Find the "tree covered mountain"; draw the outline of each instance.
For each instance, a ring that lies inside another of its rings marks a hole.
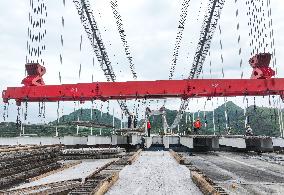
[[[220,106],[214,110],[215,130],[216,134],[226,134],[226,125],[232,128],[232,134],[244,134],[245,128],[245,120],[247,115],[248,120],[248,124],[250,124],[255,134],[257,135],[280,136],[279,121],[279,113],[277,109],[262,107],[250,106],[247,110],[245,115],[243,109],[232,102],[228,102]],[[75,135],[77,131],[77,127],[74,125],[66,125],[67,122],[80,120],[81,121],[91,121],[91,109],[81,109],[60,117],[59,122],[53,121],[45,125],[38,125],[34,124],[25,126],[25,134],[36,134],[40,136],[55,136],[56,125],[59,125],[58,129],[59,136],[70,135]],[[203,125],[201,132],[203,134],[214,134],[213,111],[199,111],[201,112],[191,113],[187,112],[183,114],[179,127],[180,132],[186,131],[186,129],[191,128],[194,120],[198,117],[200,118]],[[0,136],[19,136],[21,131],[17,128],[15,123],[0,123]],[[101,113],[99,110],[93,109],[92,121],[105,124],[112,125],[113,121],[113,116],[108,113]],[[162,126],[162,116],[151,116],[150,121],[152,126],[152,130],[157,133],[163,131]],[[172,124],[177,113],[177,110],[166,110],[166,116],[168,124]],[[107,128],[103,129],[93,128],[93,134],[99,134],[101,129],[102,135],[110,135],[113,129]],[[80,127],[79,131],[79,135],[90,135],[90,128],[86,128]],[[114,117],[114,122],[115,128],[120,128],[121,123],[120,119]],[[225,115],[225,110],[227,113],[227,121]],[[173,130],[177,133],[178,128]]]
[[[243,109],[232,102],[230,101],[218,107],[214,110],[215,130],[215,134],[226,134],[226,125],[231,128],[232,134],[244,134],[245,130],[245,121],[247,115],[247,122],[252,128],[255,134],[257,135],[280,136],[279,119],[279,115],[277,109],[263,107],[251,106],[247,109],[245,115]],[[195,119],[199,117],[203,125],[201,132],[203,134],[214,134],[213,111],[199,111],[201,112],[191,113],[187,112],[183,114],[179,127],[180,132],[184,131],[188,128],[192,129],[192,125]],[[157,131],[162,131],[162,116],[152,116],[150,119],[153,128]],[[174,110],[167,110],[167,116],[166,116],[168,124],[172,124],[178,111]],[[225,115],[225,110],[227,113],[227,121]],[[175,133],[179,129],[175,128]]]

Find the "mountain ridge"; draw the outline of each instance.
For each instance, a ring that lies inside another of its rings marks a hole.
[[[203,127],[200,133],[205,134],[214,134],[214,124],[215,124],[215,134],[226,134],[226,126],[230,127],[232,134],[244,134],[245,130],[245,120],[248,119],[247,123],[250,124],[256,135],[280,136],[279,121],[279,109],[263,107],[258,107],[253,105],[248,107],[245,114],[242,108],[230,101],[225,104],[223,104],[214,109],[214,117],[215,123],[213,121],[213,111],[186,112],[184,113],[179,126],[180,133],[192,127],[193,122],[198,116],[203,124]],[[40,136],[55,136],[55,131],[56,125],[62,125],[67,122],[80,120],[81,121],[91,121],[91,109],[80,109],[63,116],[59,118],[59,123],[57,124],[57,120],[44,125],[33,125],[25,126],[25,133],[30,134],[36,134]],[[108,113],[103,113],[96,109],[93,109],[92,121],[99,123],[112,125],[114,118],[114,124],[115,128],[120,128],[121,122],[119,118],[115,117]],[[0,123],[0,136],[16,136],[20,135],[20,130],[16,128],[16,123]],[[151,116],[150,120],[153,132],[163,132],[162,125],[162,116]],[[70,135],[75,135],[77,131],[77,126],[66,126],[66,128],[60,127],[58,128],[59,136]],[[172,124],[178,111],[166,109],[166,116],[168,124]],[[90,128],[79,127],[79,135],[85,136],[90,134]],[[102,129],[102,135],[110,135],[113,129]],[[100,129],[94,128],[92,132],[99,135]],[[177,132],[179,128],[175,128],[174,131]],[[227,121],[225,115],[225,110],[227,114]],[[124,126],[128,125],[125,122]]]

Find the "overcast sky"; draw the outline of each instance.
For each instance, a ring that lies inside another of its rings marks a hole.
[[[168,79],[177,30],[182,0],[118,0],[119,8],[136,71],[139,80],[157,80]],[[64,8],[62,1],[54,1],[47,2],[47,35],[45,42],[47,49],[43,56],[47,72],[44,78],[46,84],[59,84],[58,74],[60,70],[63,83],[91,82],[92,74],[94,75],[94,81],[102,81],[106,80],[96,60],[94,69],[91,62],[94,54],[81,23],[73,1],[67,0]],[[222,30],[222,36],[217,30],[214,36],[211,47],[211,57],[205,60],[203,78],[222,78],[221,68],[224,68],[225,78],[241,78],[241,72],[244,72],[244,78],[249,78],[252,71],[248,63],[251,49],[249,45],[247,7],[244,0],[239,0],[236,5],[234,0],[226,0],[219,23]],[[1,91],[8,86],[19,86],[24,75],[28,23],[29,0],[0,0],[0,66],[1,70],[0,79],[0,87]],[[109,0],[90,0],[104,42],[118,81],[133,80],[111,9]],[[201,26],[208,1],[204,0],[191,0],[188,10],[188,14],[178,60],[174,79],[182,79],[187,77],[192,64]],[[274,33],[277,63],[276,67],[278,73],[277,77],[284,77],[284,71],[281,65],[284,60],[284,56],[280,54],[284,47],[284,11],[284,0],[271,0]],[[33,122],[42,121],[37,116],[37,104],[29,104],[28,113],[28,121]],[[47,121],[56,119],[56,103],[48,103],[47,108]],[[189,107],[189,111],[203,110],[206,100],[193,100]],[[205,110],[211,110],[224,102],[223,98],[215,99],[206,103]],[[61,113],[68,114],[74,109],[73,103],[61,103]],[[239,47],[237,40],[239,33],[241,36],[242,58],[244,62],[242,70],[239,66],[240,57],[238,53]],[[166,107],[170,109],[178,109],[180,100],[169,100]],[[14,103],[9,108],[9,120],[15,121],[16,115],[16,109]],[[152,109],[159,108],[164,102],[155,100],[149,103]],[[268,105],[267,98],[257,97],[257,106]],[[111,104],[110,113],[114,107],[116,116],[120,116],[120,111],[117,102]],[[237,5],[239,12],[240,33],[236,31],[237,21],[235,15]],[[228,98],[243,107],[245,107],[242,98]],[[107,104],[97,101],[95,107],[100,108],[103,104],[103,111],[106,111]],[[63,65],[60,66],[59,53],[63,51]],[[82,52],[79,51],[80,38],[82,34],[83,38]],[[128,103],[130,110],[134,109],[135,100]],[[212,75],[209,74],[209,60],[212,60]],[[80,80],[78,74],[80,62],[82,66],[82,72]],[[64,48],[61,48],[60,37],[63,33]],[[61,16],[65,18],[65,28],[61,26]],[[219,46],[220,38],[223,43],[223,50],[221,51]],[[224,57],[224,67],[222,64],[220,58],[221,52]],[[83,107],[90,108],[90,103],[85,103]],[[1,103],[1,116],[3,111],[3,104]],[[252,98],[248,103],[253,104]]]

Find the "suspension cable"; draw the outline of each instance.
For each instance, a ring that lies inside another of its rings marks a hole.
[[[278,100],[279,104],[279,113],[280,111],[279,115],[280,127],[280,136],[283,137],[284,126],[282,125],[284,125],[283,122],[283,116],[282,105],[281,107],[282,104],[281,103],[283,102],[280,96]]]
[[[183,32],[185,27],[185,23],[187,18],[188,13],[188,9],[190,0],[184,0],[182,4],[182,7],[180,17],[178,24],[178,30],[177,35],[175,40],[176,40],[173,53],[173,57],[172,62],[170,68],[170,72],[169,79],[170,81],[173,77],[175,70],[176,65],[177,63],[177,59],[179,55],[179,52],[181,41],[183,37]]]
[[[229,123],[228,116],[227,103],[227,99],[225,96],[224,100],[225,110],[224,109],[225,121],[225,129],[228,130],[229,126],[229,125],[228,121]]]
[[[60,118],[60,110],[59,112],[60,108],[60,103],[58,100],[57,105],[57,112],[56,110],[57,114],[56,126],[56,130],[55,134],[56,132],[55,136],[58,137],[59,136],[58,129],[59,124],[60,120],[59,122]]]
[[[243,63],[242,54],[241,39],[240,27],[239,16],[238,0],[235,0],[235,4],[236,10],[235,15],[237,23],[236,29],[237,29],[238,36],[237,41],[238,47],[239,45],[238,53],[240,60],[239,66],[241,70],[241,79],[243,78],[243,74],[244,74],[242,67]]]
[[[188,79],[198,78],[200,73],[202,69],[202,67],[208,52],[210,48],[211,42],[222,10],[225,0],[210,0],[208,6],[208,11],[205,15],[205,16],[200,34],[200,38],[197,47],[194,59],[190,73]]]
[[[117,0],[111,0],[111,7],[113,11],[114,18],[116,19],[116,22],[119,34],[120,34],[120,37],[123,43],[124,48],[126,56],[130,66],[130,69],[132,73],[133,79],[137,80],[137,72],[136,74],[135,69],[133,61],[133,57],[131,55],[130,48],[126,39],[126,36],[124,27],[122,22],[122,18],[119,12],[119,10]]]
[[[94,103],[92,99],[91,103],[90,116],[91,123],[93,120],[93,114],[94,104],[93,106]],[[93,135],[93,128],[91,125],[91,135]]]
[[[111,81],[115,82],[116,80],[116,76],[113,70],[113,68],[108,56],[105,46],[102,39],[101,34],[98,28],[97,23],[93,14],[93,12],[90,5],[89,0],[73,0],[74,3],[80,17],[81,21],[82,24],[86,32],[96,56],[102,70],[103,70],[104,74],[106,77],[107,81]],[[129,112],[127,106],[124,101],[118,100],[119,105],[123,112],[125,112],[128,116]]]
[[[29,22],[28,30],[27,51],[26,59],[26,63],[40,63],[44,66],[44,61],[42,55],[44,50],[45,51],[46,50],[46,46],[44,41],[47,32],[46,27],[47,11],[46,0],[30,0]]]
[[[60,41],[61,45],[60,43],[61,46],[59,56],[60,63],[61,67],[60,65],[58,75],[59,77],[59,81],[61,85],[62,81],[62,77],[61,72],[63,64],[63,58],[64,42],[64,33],[65,21],[64,17],[65,9],[65,0],[63,0],[63,6],[64,10],[61,12],[63,13],[61,17],[61,26]]]
[[[273,26],[272,12],[271,5],[271,1],[269,0],[267,0],[267,6],[268,12],[267,10],[267,15],[269,22],[269,26],[268,26],[270,29],[269,36],[271,41],[270,46],[272,51],[272,55],[273,69],[276,65],[276,55],[275,42]],[[277,68],[276,66],[276,74],[278,73]]]
[[[214,102],[212,98],[212,104],[213,112],[212,110],[213,119],[212,117],[213,127],[213,131],[214,133],[212,134],[216,135],[216,130],[215,119],[215,115]]]
[[[212,38],[222,11],[225,0],[210,0],[208,4],[208,10],[206,14],[205,15],[202,27],[200,34],[200,38],[197,47],[194,59],[190,73],[188,79],[198,78],[203,66],[205,59],[210,48]],[[181,119],[181,115],[183,112],[188,106],[189,100],[182,100],[179,110],[176,117],[175,118],[173,123],[170,128],[172,129],[175,128],[180,121]]]
[[[250,28],[249,37],[251,38],[250,42],[251,52],[251,56],[252,56],[261,52],[267,52],[266,49],[268,48],[269,44],[267,37],[269,32],[270,36],[271,43],[270,43],[272,55],[274,54],[273,47],[273,38],[272,33],[273,35],[272,22],[272,18],[270,19],[271,14],[271,10],[269,9],[270,5],[270,1],[268,0],[267,0],[267,4],[265,8],[264,2],[264,0],[260,0],[254,1],[246,0],[246,4],[248,8],[247,12],[247,16],[249,17],[248,27]],[[266,19],[269,18],[268,25],[268,27]],[[266,7],[268,10],[268,12],[264,11]],[[273,60],[273,62],[273,68],[275,65]],[[268,14],[268,16],[267,17],[264,15]]]

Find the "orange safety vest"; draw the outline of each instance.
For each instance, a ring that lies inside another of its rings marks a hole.
[[[200,121],[195,121],[194,123],[194,127],[197,128],[201,128],[202,125]]]

